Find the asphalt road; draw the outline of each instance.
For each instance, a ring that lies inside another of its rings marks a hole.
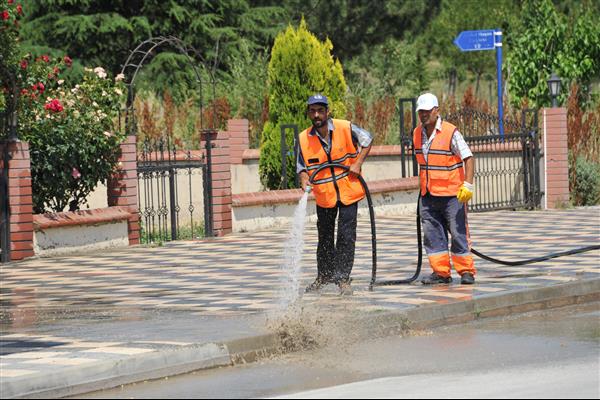
[[[76,398],[248,398],[271,397],[298,398],[600,398],[600,302],[583,305],[486,320],[428,331],[413,332],[409,335],[351,343],[332,340],[329,347],[274,357],[250,364],[196,372],[164,379],[123,386],[115,389],[81,395]]]

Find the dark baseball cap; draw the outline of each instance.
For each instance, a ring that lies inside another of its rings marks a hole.
[[[307,105],[320,104],[324,104],[322,105],[328,106],[328,101],[326,96],[319,94],[314,94],[308,98]]]

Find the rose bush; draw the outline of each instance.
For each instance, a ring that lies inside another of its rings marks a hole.
[[[99,182],[105,183],[117,168],[120,144],[125,136],[115,129],[125,90],[120,78],[112,80],[102,68],[85,69],[82,82],[68,88],[60,78],[61,72],[70,67],[71,61],[68,57],[53,60],[46,55],[33,59],[29,55],[20,60],[18,79],[22,86],[19,110],[19,138],[29,142],[30,148],[34,213],[49,211],[78,210]]]
[[[14,81],[15,72],[18,67],[19,54],[18,47],[18,32],[19,20],[23,13],[22,6],[16,3],[12,0],[0,0],[0,88],[2,89],[0,93],[0,112],[4,109],[10,101],[8,89]],[[5,132],[0,132],[1,138]]]

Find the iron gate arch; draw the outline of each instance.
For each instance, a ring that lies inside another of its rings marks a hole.
[[[124,122],[128,134],[137,136],[138,128],[135,116],[135,82],[142,67],[156,55],[159,49],[168,46],[185,56],[188,63],[193,69],[198,84],[200,133],[201,133],[200,150],[195,152],[190,149],[178,149],[173,138],[164,134],[159,137],[137,145],[138,207],[140,218],[142,243],[182,239],[183,216],[180,212],[188,213],[189,235],[192,239],[201,235],[200,225],[195,219],[197,206],[194,175],[202,177],[202,196],[204,227],[204,236],[214,236],[213,226],[211,174],[211,155],[212,141],[216,136],[214,113],[207,127],[203,115],[205,97],[202,78],[196,63],[205,64],[199,52],[174,36],[151,38],[142,42],[131,52],[122,69],[128,91]],[[205,67],[209,76],[212,89],[211,96],[215,99],[215,81],[213,71]],[[185,211],[180,204],[182,195],[186,195],[189,200]],[[187,191],[181,188],[184,184],[187,176]],[[202,152],[202,142],[206,144]]]
[[[475,192],[472,200],[469,204],[469,211],[475,212],[508,209],[524,208],[531,209],[540,207],[542,194],[540,187],[540,155],[537,110],[527,109],[521,111],[521,121],[503,119],[505,135],[498,134],[497,128],[499,120],[497,116],[466,107],[441,117],[456,125],[473,151],[477,152],[475,174]],[[412,130],[408,131],[403,104],[407,102],[411,103],[410,121],[414,129],[417,121],[416,104],[413,99],[401,99],[399,104],[400,120],[400,135],[402,170],[402,177],[408,177],[412,169],[412,176],[418,176],[418,169],[413,149]]]

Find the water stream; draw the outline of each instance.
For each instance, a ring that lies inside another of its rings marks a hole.
[[[292,224],[284,249],[284,255],[281,267],[283,274],[278,301],[279,309],[284,310],[297,301],[299,297],[299,290],[303,251],[304,247],[304,231],[308,197],[308,193],[305,192],[299,202],[294,213]]]

